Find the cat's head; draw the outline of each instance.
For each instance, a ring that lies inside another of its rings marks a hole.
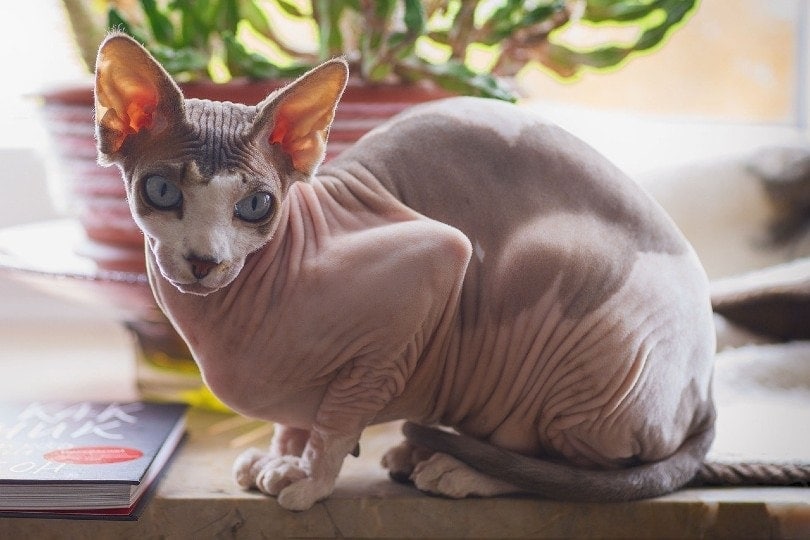
[[[207,294],[230,284],[242,268],[247,256],[267,243],[278,226],[282,205],[291,183],[309,180],[323,159],[328,131],[349,73],[344,60],[330,60],[272,94],[256,106],[184,98],[178,86],[154,58],[134,40],[122,34],[113,34],[101,44],[96,65],[95,101],[96,131],[99,163],[118,165],[122,171],[132,216],[145,235],[162,275],[184,293]]]

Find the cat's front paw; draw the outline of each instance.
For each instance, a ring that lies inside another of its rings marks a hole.
[[[320,500],[331,494],[335,482],[313,479],[301,457],[288,455],[280,456],[251,449],[239,456],[234,465],[234,472],[237,483],[245,489],[257,489],[267,495],[276,497],[279,505],[288,510],[297,511],[307,510]]]
[[[428,459],[417,464],[414,469],[411,478],[417,488],[426,492],[451,498],[462,498],[470,496],[493,496],[520,492],[521,490],[510,484],[486,475],[472,468],[455,458],[443,453],[435,453]]]
[[[235,479],[238,485],[244,489],[256,489],[268,495],[277,496],[282,490],[290,485],[307,477],[308,473],[301,463],[301,458],[294,456],[280,456],[253,448],[245,451],[235,460],[233,469]]]
[[[256,487],[262,492],[268,495],[275,496],[279,496],[285,489],[294,484],[307,478],[309,474],[301,462],[301,458],[294,456],[280,456],[272,459],[263,464],[257,473],[255,481]]]

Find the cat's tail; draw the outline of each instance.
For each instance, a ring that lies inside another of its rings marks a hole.
[[[483,473],[511,484],[527,492],[539,494],[551,499],[584,502],[626,501],[659,496],[673,491],[685,485],[698,476],[714,436],[713,422],[706,422],[705,426],[684,442],[674,454],[662,460],[621,469],[603,470],[592,470],[530,457],[506,450],[477,439],[409,422],[403,425],[403,432],[410,443],[435,451],[448,454]]]

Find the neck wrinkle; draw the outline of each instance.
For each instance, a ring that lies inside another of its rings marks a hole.
[[[297,275],[306,256],[311,255],[324,246],[326,239],[335,234],[341,229],[351,229],[357,213],[353,205],[346,206],[345,201],[332,190],[325,186],[316,178],[310,183],[297,182],[291,185],[282,205],[282,215],[278,227],[273,236],[264,247],[248,256],[242,272],[245,276],[244,280],[237,279],[229,288],[233,289],[248,286],[258,287]],[[374,212],[377,210],[368,208],[366,212]],[[278,292],[278,283],[273,288]]]
[[[325,238],[329,236],[330,230],[327,217],[327,213],[330,209],[329,201],[324,199],[317,191],[314,184],[298,182],[291,187],[289,197],[291,203],[298,211],[304,237],[307,241],[315,240],[313,244],[308,247],[318,249]]]
[[[376,216],[389,222],[397,222],[417,219],[421,215],[408,207],[383,185],[371,171],[362,164],[352,161],[326,165],[313,184],[317,187],[319,196],[324,201],[329,201],[337,206],[344,212],[350,216],[364,215],[369,216]]]
[[[286,226],[282,239],[284,247],[282,254],[286,264],[282,265],[288,270],[289,275],[295,276],[299,274],[307,251],[317,248],[316,242],[318,235],[312,219],[311,211],[317,206],[306,195],[301,194],[311,188],[307,185],[297,182],[291,185],[286,198],[287,218],[284,222]]]
[[[273,293],[263,298],[273,298],[283,286],[289,271],[287,263],[290,259],[291,245],[290,233],[292,216],[290,197],[285,197],[280,208],[281,214],[277,228],[265,245],[247,256],[244,266],[236,280],[227,287],[227,293],[224,304],[229,305],[239,297],[240,291],[246,287],[252,287],[257,291],[257,295],[263,295],[269,287]]]

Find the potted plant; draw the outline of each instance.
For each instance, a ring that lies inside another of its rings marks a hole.
[[[413,103],[454,93],[515,101],[517,95],[507,82],[529,63],[538,63],[555,76],[571,79],[582,69],[605,69],[618,66],[632,56],[653,49],[692,12],[698,0],[582,0],[574,2],[559,0],[328,0],[110,0],[106,2],[63,0],[82,58],[92,72],[99,40],[111,29],[122,30],[139,40],[182,85],[186,96],[257,103],[273,89],[330,57],[342,55],[350,62],[353,78],[338,110],[336,122],[330,134],[330,156],[335,154],[374,126]],[[72,158],[67,192],[91,240],[125,249],[123,253],[107,250],[101,263],[117,268],[136,268],[141,256],[126,256],[126,247],[140,251],[140,235],[130,218],[116,170],[96,169],[92,139],[77,140],[60,136],[66,131],[77,135],[79,129],[56,129],[62,152]],[[46,116],[67,122],[87,122],[85,136],[92,136],[90,88],[80,88],[63,95],[45,94]],[[604,41],[584,50],[566,42],[566,30],[576,27]],[[59,97],[84,103],[84,110],[47,107]],[[608,28],[631,29],[632,38],[618,44]]]
[[[345,56],[353,74],[330,133],[330,156],[384,120],[416,102],[454,94],[474,95],[513,101],[517,99],[511,78],[529,64],[540,64],[553,76],[572,79],[583,69],[606,69],[622,65],[631,57],[654,49],[693,12],[698,0],[328,0],[109,0],[105,2],[62,0],[83,59],[92,72],[98,43],[111,28],[126,32],[145,45],[181,85],[186,96],[256,104],[278,86],[333,56]],[[88,240],[80,249],[105,269],[144,273],[143,238],[132,220],[117,169],[97,167],[92,118],[92,88],[88,86],[44,94],[43,110],[57,155],[67,160],[60,168],[63,193],[85,229]],[[143,349],[157,359],[162,352],[172,357],[188,356],[159,313],[149,321],[140,314],[129,321]],[[578,46],[570,40],[573,28],[595,39],[598,45]],[[617,27],[630,37],[619,42],[614,31]]]

